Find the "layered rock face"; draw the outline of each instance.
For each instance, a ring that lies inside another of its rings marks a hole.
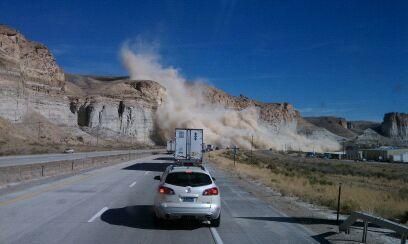
[[[154,81],[144,80],[131,80],[127,77],[101,77],[64,74],[57,64],[52,54],[44,45],[27,40],[23,35],[11,28],[4,26],[0,26],[0,116],[9,120],[14,123],[22,123],[27,114],[34,112],[39,114],[57,126],[74,128],[94,136],[104,136],[108,138],[122,138],[127,137],[135,141],[147,143],[153,143],[152,135],[155,131],[155,115],[158,107],[166,101],[166,89]],[[295,132],[300,115],[289,103],[262,103],[243,96],[232,96],[211,86],[195,84],[191,86],[203,86],[205,102],[216,104],[232,109],[241,110],[251,107],[258,107],[260,117],[263,121],[277,128],[287,128]]]
[[[0,30],[0,116],[14,123],[30,123],[23,119],[26,115],[35,112],[40,114],[51,122],[60,126],[81,129],[94,135],[103,135],[107,138],[122,138],[127,136],[130,141],[152,144],[151,134],[154,129],[154,114],[157,107],[163,101],[165,92],[160,85],[152,81],[132,81],[128,79],[114,78],[83,77],[79,76],[65,78],[63,71],[59,67],[51,53],[44,45],[28,40],[14,29],[1,25]],[[85,81],[84,85],[77,80]]]
[[[0,62],[0,73],[4,76],[10,76],[13,78],[18,75],[25,86],[40,90],[55,89],[62,89],[64,84],[64,74],[57,64],[53,56],[47,47],[39,43],[33,42],[28,40],[22,35],[15,30],[4,25],[0,25],[0,53],[1,57]]]
[[[70,96],[70,112],[76,115],[78,127],[87,127],[97,133],[102,129],[107,136],[123,135],[131,137],[136,141],[147,143],[151,143],[154,127],[154,115],[157,108],[163,101],[165,94],[164,88],[155,82],[149,81],[115,80],[117,81],[110,81],[105,84],[92,84],[89,86],[95,88],[84,88],[83,91],[89,93],[85,98],[80,96]],[[88,80],[93,78],[87,78],[88,82],[99,82],[96,80],[90,81]]]
[[[316,126],[324,128],[333,133],[340,136],[347,138],[352,138],[356,136],[356,132],[355,134],[351,129],[350,131],[350,123],[348,126],[348,123],[345,118],[336,117],[330,116],[324,116],[320,117],[305,117],[306,120]]]
[[[249,98],[242,95],[238,96],[232,96],[220,90],[209,86],[203,89],[205,98],[210,102],[216,104],[220,104],[227,108],[241,110],[245,109],[249,107],[257,107],[260,112],[260,119],[276,127],[284,127],[294,131],[296,130],[297,125],[300,115],[298,111],[294,109],[292,105],[287,103],[265,103],[259,102]]]
[[[388,113],[384,115],[384,118],[382,123],[381,126],[382,133],[386,136],[393,138],[405,140],[408,140],[408,114],[404,113],[400,113],[392,112],[393,113]]]
[[[15,122],[21,121],[23,115],[32,110],[36,110],[40,113],[58,123],[72,125],[75,117],[67,115],[66,110],[68,107],[66,97],[60,95],[64,93],[64,85],[65,83],[64,74],[56,63],[54,58],[48,49],[41,44],[29,41],[22,35],[13,29],[0,24],[0,116]]]

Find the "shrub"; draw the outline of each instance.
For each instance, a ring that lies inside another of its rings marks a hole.
[[[405,213],[401,215],[401,223],[405,224],[406,223],[408,222],[408,211],[405,211]]]
[[[347,199],[340,204],[342,213],[344,213],[348,214],[359,209],[359,204],[355,201],[351,199]]]
[[[404,200],[408,200],[408,188],[404,187],[402,188],[398,191],[398,193],[399,197]]]
[[[318,183],[321,185],[333,185],[333,182],[327,180],[323,178],[324,179],[320,179]]]

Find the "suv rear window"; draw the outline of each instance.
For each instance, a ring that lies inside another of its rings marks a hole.
[[[174,172],[176,173],[171,173],[167,175],[165,182],[165,183],[178,186],[184,186],[182,187],[188,186],[195,187],[208,185],[212,184],[212,181],[210,177],[206,174],[194,172],[190,173],[182,172]]]

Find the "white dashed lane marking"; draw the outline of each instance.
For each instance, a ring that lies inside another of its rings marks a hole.
[[[128,186],[131,188],[136,185],[136,181],[132,183]]]
[[[108,207],[105,207],[103,208],[93,216],[93,217],[88,220],[88,223],[91,223],[92,222],[99,217],[106,211],[108,210]]]

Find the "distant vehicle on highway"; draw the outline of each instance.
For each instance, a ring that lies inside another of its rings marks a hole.
[[[66,148],[64,151],[64,153],[74,153],[74,149],[70,148]]]
[[[219,189],[215,183],[215,179],[211,177],[210,173],[202,166],[177,166],[173,165],[168,167],[161,177],[156,175],[155,180],[161,180],[155,197],[154,205],[155,219],[160,225],[167,220],[185,218],[194,218],[203,221],[210,221],[210,225],[216,227],[220,226],[221,212],[221,205]]]
[[[332,158],[330,153],[324,153],[323,156],[324,154],[323,158],[326,159],[331,159]]]
[[[167,141],[167,153],[170,154],[174,153],[175,151],[175,140],[171,139]]]
[[[206,149],[207,152],[212,151],[213,151],[213,145],[211,144],[207,144]]]
[[[306,155],[306,157],[311,158],[315,158],[316,157],[316,153],[312,152],[307,152]]]
[[[204,149],[203,136],[203,129],[184,129],[177,128],[175,131],[175,160],[178,162],[202,162]]]

